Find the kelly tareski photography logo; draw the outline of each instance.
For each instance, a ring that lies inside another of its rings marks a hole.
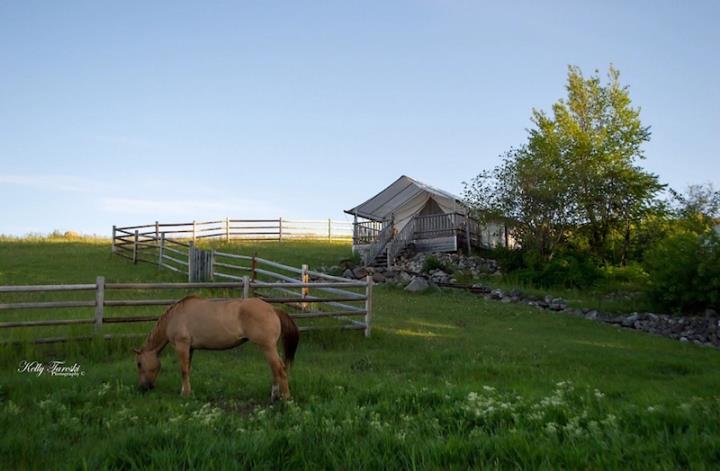
[[[40,376],[44,374],[49,374],[50,376],[69,377],[73,377],[84,376],[85,373],[78,363],[68,364],[64,361],[55,360],[47,363],[36,361],[26,361],[21,361],[17,370],[18,373],[33,374]]]

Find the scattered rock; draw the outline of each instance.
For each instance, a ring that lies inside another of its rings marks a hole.
[[[435,283],[448,283],[450,278],[450,275],[441,270],[435,270],[431,275],[431,281]]]
[[[635,323],[639,318],[639,317],[637,313],[633,313],[633,314],[629,316],[624,318],[621,322],[621,324],[625,327],[634,327]]]
[[[505,291],[480,284],[472,284],[469,291],[490,300],[496,300],[506,304],[521,302],[527,305],[556,312],[562,312],[591,320],[608,323],[620,328],[631,328],[654,334],[700,345],[708,345],[720,348],[720,316],[715,309],[707,309],[694,317],[675,317],[663,314],[647,313],[632,313],[628,315],[616,315],[587,308],[570,308],[565,300],[548,294],[541,298],[524,294],[519,290]],[[393,283],[403,287],[410,292],[423,292],[439,284],[454,283],[463,276],[478,276],[482,274],[501,276],[496,261],[475,256],[467,257],[461,254],[435,254],[421,253],[417,254],[407,251],[396,262],[392,268],[355,266],[351,260],[344,260],[329,268],[321,267],[320,271],[333,274],[342,273],[343,277],[353,279],[363,279],[370,273],[375,283]],[[437,268],[426,274],[422,274],[425,262],[432,254],[443,268]],[[625,300],[633,299],[634,293],[618,293],[615,298]]]
[[[565,301],[561,298],[552,298],[548,303],[548,300],[549,296],[546,296],[545,300],[548,304],[548,308],[551,310],[556,311],[562,311],[566,309],[567,305]]]
[[[427,290],[430,286],[426,279],[417,275],[416,277],[413,277],[409,284],[405,288],[406,291],[413,292],[422,292]]]
[[[406,284],[410,282],[413,278],[414,277],[406,272],[402,271],[401,270],[397,276],[398,281],[402,284]]]

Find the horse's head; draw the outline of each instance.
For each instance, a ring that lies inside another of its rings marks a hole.
[[[139,376],[139,389],[144,392],[154,388],[155,382],[161,368],[159,357],[156,351],[151,350],[147,351],[140,349],[134,349]]]

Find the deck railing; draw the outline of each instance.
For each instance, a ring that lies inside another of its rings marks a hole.
[[[377,239],[384,226],[384,222],[374,221],[366,221],[364,222],[355,223],[353,227],[353,244],[357,245],[374,243]]]
[[[365,254],[364,262],[366,265],[372,262],[385,248],[387,243],[392,239],[394,226],[391,222],[385,225],[378,235],[375,241],[370,244],[370,246]]]

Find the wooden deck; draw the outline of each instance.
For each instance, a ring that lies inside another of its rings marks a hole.
[[[391,261],[411,244],[416,252],[448,252],[475,247],[485,247],[491,245],[485,243],[483,235],[488,231],[475,220],[459,213],[447,214],[417,215],[405,224],[399,232],[393,230],[394,226],[391,221],[369,221],[355,224],[353,243],[353,252],[361,254],[366,264],[372,263],[375,258],[386,253]]]

